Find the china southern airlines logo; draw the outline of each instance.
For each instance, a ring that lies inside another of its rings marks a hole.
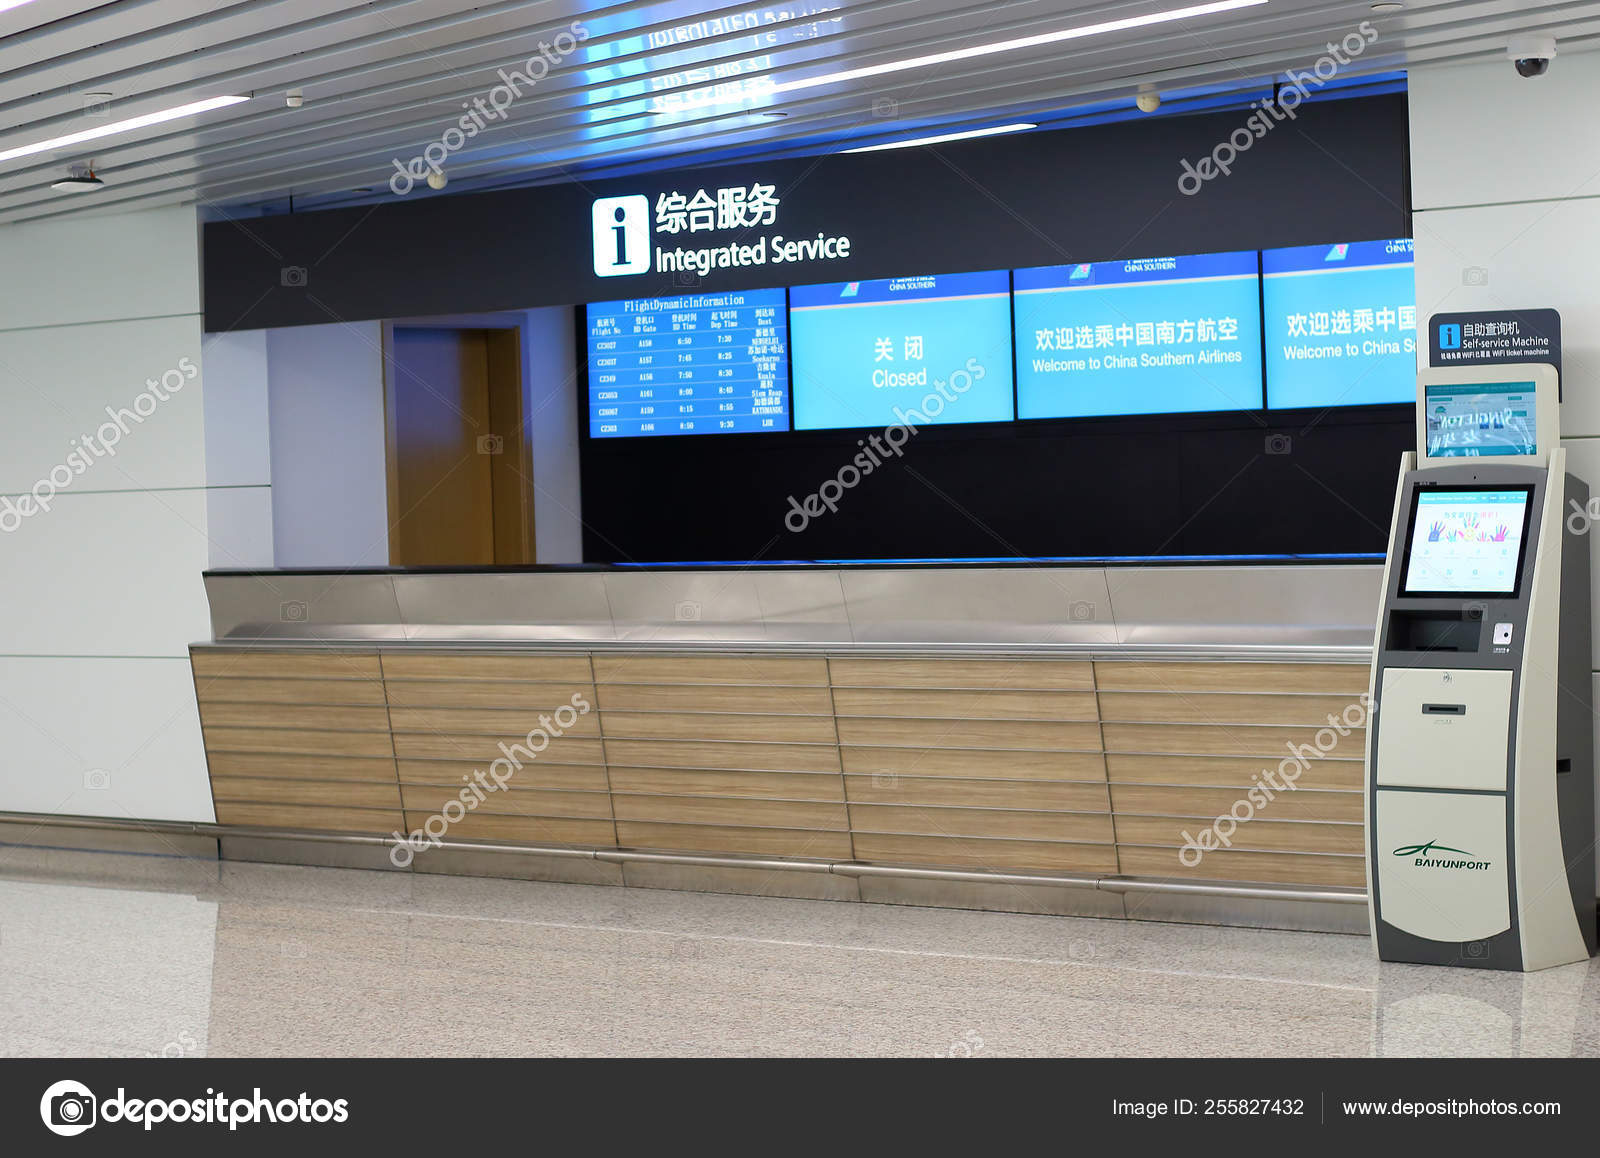
[[[1084,263],[1076,266],[1069,276],[1069,280],[1081,280],[1090,277],[1092,270],[1092,263]]]
[[[643,273],[650,269],[652,257],[650,248],[649,201],[643,194],[595,199],[592,210],[593,242],[593,265],[596,276],[605,277]]]
[[[1427,843],[1400,847],[1393,850],[1393,855],[1399,857],[1414,857],[1416,867],[1439,868],[1488,869],[1489,862],[1472,860],[1473,853],[1448,846],[1444,846],[1433,840]],[[1463,859],[1451,859],[1438,856],[1439,853],[1456,854]]]
[[[1325,262],[1342,261],[1347,257],[1349,247],[1347,243],[1343,243],[1333,245],[1324,257]]]

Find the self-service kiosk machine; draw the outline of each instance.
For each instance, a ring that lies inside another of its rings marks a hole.
[[[1380,959],[1533,971],[1585,959],[1596,952],[1596,885],[1589,553],[1586,521],[1566,516],[1587,509],[1588,487],[1568,474],[1559,436],[1558,372],[1546,363],[1433,368],[1418,374],[1417,449],[1405,455],[1396,497],[1372,670],[1366,773],[1367,874],[1373,935]]]

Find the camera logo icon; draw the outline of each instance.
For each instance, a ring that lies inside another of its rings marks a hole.
[[[308,284],[308,272],[305,266],[286,266],[281,268],[280,275],[281,285],[286,288],[305,288]]]
[[[297,599],[280,603],[280,622],[306,622],[309,617],[308,603]]]
[[[677,602],[674,609],[675,619],[679,622],[699,622],[702,617],[702,606],[698,601],[683,600]]]
[[[1265,453],[1269,455],[1287,455],[1292,453],[1292,440],[1289,435],[1281,433],[1273,433],[1266,436],[1265,441]]]
[[[503,436],[496,434],[484,434],[478,436],[476,441],[477,453],[481,455],[501,455],[504,450],[504,441]]]
[[[61,1136],[77,1136],[97,1124],[97,1098],[87,1087],[77,1081],[63,1080],[50,1085],[41,1097],[40,1110],[42,1121],[50,1131]]]

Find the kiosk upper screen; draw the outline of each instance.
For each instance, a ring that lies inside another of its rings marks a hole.
[[[1426,445],[1428,458],[1531,455],[1537,454],[1535,383],[1526,381],[1502,383],[1475,383],[1469,386],[1429,385],[1425,389]]]
[[[1412,516],[1401,589],[1403,595],[1514,595],[1517,590],[1531,487],[1487,489],[1418,488]]]

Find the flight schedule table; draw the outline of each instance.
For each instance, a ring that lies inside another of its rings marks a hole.
[[[640,299],[590,304],[587,309],[590,437],[628,437],[658,435],[785,431],[789,430],[786,292],[779,289]]]

